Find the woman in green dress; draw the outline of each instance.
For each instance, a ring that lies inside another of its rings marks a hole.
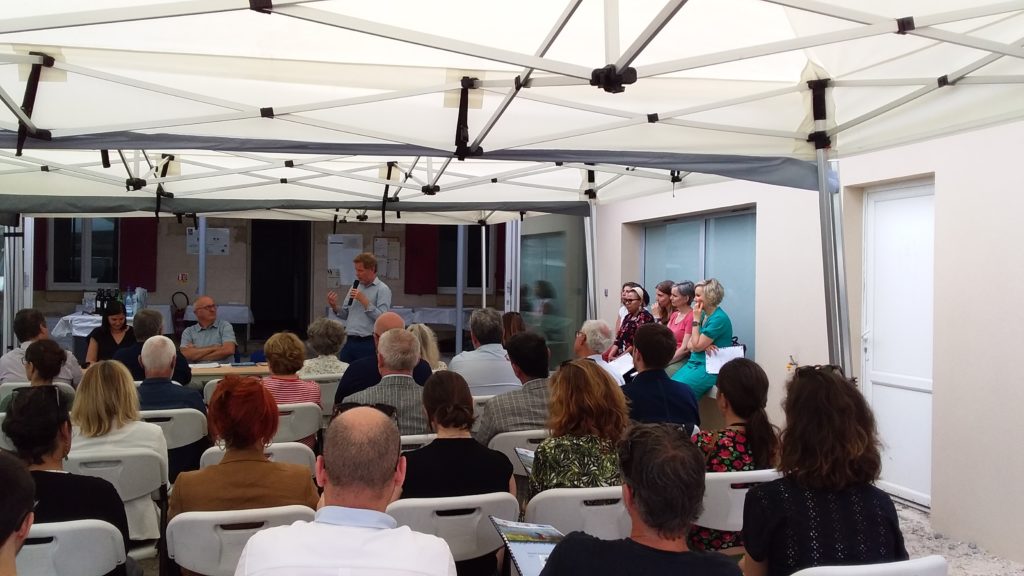
[[[732,345],[733,332],[731,321],[720,305],[724,297],[724,288],[718,280],[711,278],[696,284],[693,311],[692,331],[688,346],[691,353],[688,362],[673,375],[672,379],[689,385],[699,401],[716,383],[717,375],[706,373],[706,355],[715,353],[719,347],[723,347]]]

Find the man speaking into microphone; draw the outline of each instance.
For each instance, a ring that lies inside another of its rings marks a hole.
[[[390,309],[392,296],[390,288],[377,277],[377,260],[373,254],[365,252],[355,257],[353,261],[356,279],[347,295],[341,298],[340,303],[338,292],[330,291],[327,296],[328,303],[333,312],[345,323],[348,336],[346,342],[339,355],[342,361],[350,363],[360,358],[376,355],[373,333],[374,323],[379,316]]]

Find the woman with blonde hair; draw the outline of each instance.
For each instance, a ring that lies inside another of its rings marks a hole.
[[[139,402],[136,386],[128,369],[121,362],[106,360],[91,365],[85,372],[76,392],[75,401],[70,415],[73,425],[72,451],[77,454],[94,452],[103,453],[118,449],[137,448],[152,450],[167,462],[166,442],[161,428],[154,424],[140,421]],[[149,540],[159,538],[159,519],[157,506],[150,496],[145,496],[124,502],[131,540]]]
[[[717,374],[709,374],[706,369],[706,355],[715,353],[719,347],[726,347],[732,344],[733,332],[731,320],[720,306],[725,294],[724,288],[718,280],[711,278],[698,283],[695,288],[695,296],[692,311],[692,330],[688,343],[690,354],[689,360],[672,376],[673,380],[687,384],[693,390],[695,397],[699,400],[716,384]]]
[[[441,360],[436,335],[433,330],[426,325],[421,323],[409,325],[407,330],[416,336],[420,344],[420,354],[422,359],[428,363],[432,371],[447,370],[447,365]]]
[[[616,445],[630,421],[626,399],[621,389],[608,373],[595,362],[588,359],[578,359],[563,363],[550,381],[551,390],[548,425],[551,435],[540,444],[536,451],[530,483],[530,496],[551,488],[593,487],[617,485],[620,481],[616,451]]]
[[[280,332],[271,336],[263,345],[271,375],[263,377],[263,383],[273,396],[277,404],[312,403],[321,406],[321,390],[316,382],[300,379],[297,373],[303,366],[305,358],[305,347],[300,339],[292,332]],[[316,437],[312,435],[299,440],[311,448],[315,446]]]

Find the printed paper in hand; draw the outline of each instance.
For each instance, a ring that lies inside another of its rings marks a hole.
[[[706,370],[708,374],[718,374],[722,366],[730,360],[744,357],[744,346],[732,346],[720,348],[713,354],[709,353],[706,356]]]

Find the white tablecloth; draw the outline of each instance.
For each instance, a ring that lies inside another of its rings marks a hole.
[[[51,333],[58,337],[68,336],[81,337],[87,337],[91,331],[101,325],[101,315],[78,312],[61,318]],[[163,321],[163,334],[173,334],[173,328],[169,305],[151,305],[146,308],[156,310],[161,313]],[[127,321],[130,326],[133,322],[133,317],[129,317]]]
[[[243,304],[217,304],[217,319],[226,321],[232,324],[254,324],[254,318],[249,307]],[[193,306],[189,305],[186,310],[185,315],[185,320],[190,321],[196,321]]]

